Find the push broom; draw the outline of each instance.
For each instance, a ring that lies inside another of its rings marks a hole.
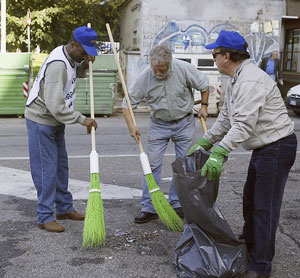
[[[101,191],[99,177],[99,171],[98,154],[96,150],[95,129],[93,126],[91,132],[92,150],[90,156],[90,169],[91,177],[90,186],[85,218],[84,223],[83,236],[83,240],[82,247],[94,247],[106,244],[105,243],[106,234],[104,220],[103,204],[101,196]],[[93,81],[93,76],[92,63],[93,62],[89,61],[89,71],[90,93],[90,100],[91,118],[94,119],[94,104]]]
[[[140,151],[140,158],[143,170],[152,202],[153,206],[162,222],[169,230],[181,232],[183,229],[183,222],[181,218],[177,214],[170,204],[169,204],[164,195],[161,191],[155,180],[153,176],[148,158],[144,151],[140,137],[138,143]],[[129,111],[134,125],[136,126],[136,123],[131,104],[128,94],[127,88],[121,68],[115,47],[115,46],[111,31],[109,24],[106,24],[106,26],[112,47],[118,70],[119,75],[127,102]]]

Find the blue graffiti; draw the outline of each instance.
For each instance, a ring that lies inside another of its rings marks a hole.
[[[191,49],[196,46],[203,46],[210,42],[211,35],[215,33],[219,33],[221,29],[230,30],[237,30],[232,24],[227,23],[219,24],[215,26],[209,31],[208,31],[202,26],[198,24],[194,23],[187,26],[186,28],[180,27],[181,23],[174,21],[168,21],[165,25],[157,34],[152,41],[150,49],[158,44],[162,44],[167,45],[174,53],[179,47],[185,51]]]

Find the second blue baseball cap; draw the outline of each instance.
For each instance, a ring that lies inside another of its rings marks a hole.
[[[234,31],[221,30],[217,39],[214,43],[209,44],[204,47],[207,49],[213,49],[218,48],[222,46],[223,47],[240,50],[246,50],[245,46],[244,48],[246,42],[244,38],[238,33]]]
[[[95,46],[97,39],[98,35],[97,35],[96,31],[91,28],[84,26],[80,27],[79,27],[74,30],[73,35],[76,41],[79,42],[84,49],[87,54],[91,56],[98,56],[97,49]]]

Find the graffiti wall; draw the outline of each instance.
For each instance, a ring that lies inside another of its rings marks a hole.
[[[173,53],[184,53],[188,54],[193,53],[198,53],[200,54],[208,51],[203,47],[209,43],[215,41],[221,29],[240,32],[245,38],[248,44],[248,50],[250,53],[251,57],[256,64],[260,63],[263,57],[270,55],[275,50],[279,51],[279,42],[278,44],[279,36],[279,23],[275,22],[266,29],[264,29],[265,23],[254,22],[254,23],[248,25],[250,30],[246,33],[238,28],[239,24],[232,24],[227,22],[214,25],[211,29],[207,29],[196,21],[189,21],[185,20],[177,21],[173,20],[166,23],[161,30],[159,30],[149,45],[144,51],[148,54],[151,48],[159,44],[165,44],[171,49]]]
[[[263,22],[243,23],[243,24],[235,22],[231,23],[226,22],[213,25],[211,28],[206,28],[200,21],[182,20],[171,20],[166,22],[162,28],[153,36],[149,36],[148,40],[144,40],[143,54],[140,56],[131,57],[129,56],[127,60],[127,83],[131,86],[137,75],[148,65],[148,54],[151,48],[157,45],[162,44],[166,45],[171,49],[173,53],[182,53],[187,55],[192,54],[199,54],[210,53],[204,46],[216,40],[220,31],[223,29],[231,31],[236,31],[242,34],[245,38],[248,44],[248,50],[252,59],[255,64],[259,65],[264,57],[270,56],[273,51],[279,51],[279,23],[270,21],[270,25]]]
[[[263,32],[251,32],[245,36],[245,38],[248,44],[248,50],[252,59],[253,60],[255,64],[259,65],[264,57],[270,56],[274,50],[279,52],[279,46],[278,37],[275,37],[269,34],[267,34]]]
[[[206,50],[202,47],[207,44],[211,41],[216,39],[220,30],[224,29],[227,30],[236,30],[235,26],[231,24],[227,23],[219,24],[215,26],[210,30],[208,30],[202,26],[201,26],[200,22],[183,20],[177,21],[168,21],[165,25],[156,35],[149,46],[149,49],[159,44],[165,44],[169,46],[173,53],[202,53]]]

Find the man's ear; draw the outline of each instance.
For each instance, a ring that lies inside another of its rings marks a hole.
[[[230,53],[226,52],[224,56],[225,56],[225,62],[228,62],[230,59]]]
[[[72,40],[70,43],[70,47],[73,51],[77,46],[77,45],[76,41]]]

